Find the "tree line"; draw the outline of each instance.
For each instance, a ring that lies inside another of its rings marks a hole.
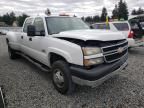
[[[129,12],[128,11],[128,7],[126,2],[122,0],[121,0],[117,3],[119,4],[116,4],[112,12],[112,16],[110,16],[112,17],[108,16],[107,9],[104,7],[103,6],[102,12],[100,16],[98,15],[92,16],[82,17],[82,21],[83,19],[84,21],[89,23],[98,22],[102,22],[106,21],[106,19],[107,15],[109,19],[115,19],[122,20],[120,19],[128,20]],[[144,9],[140,8],[137,10],[136,9],[132,10],[131,16],[132,15],[137,15],[144,14]]]
[[[103,6],[102,12],[100,16],[98,15],[94,16],[82,17],[83,20],[87,22],[102,22],[106,21],[106,19],[107,15],[110,20],[110,18],[115,19],[119,19],[118,20],[122,19],[127,20],[128,18],[129,12],[128,11],[128,7],[126,2],[122,0],[121,0],[118,2],[119,3],[115,5],[115,7],[112,12],[112,16],[110,17],[108,15],[107,9],[104,7]]]
[[[118,20],[122,19],[127,20],[128,18],[129,13],[128,11],[128,7],[126,2],[122,0],[121,0],[118,2],[119,3],[115,5],[115,7],[112,12],[112,16],[111,17],[109,16],[108,16],[108,14],[107,9],[104,7],[103,6],[102,12],[100,16],[98,15],[92,16],[82,17],[81,19],[85,21],[86,22],[90,23],[97,22],[102,22],[106,21],[106,19],[107,15],[108,17],[108,19],[118,19]],[[18,26],[22,26],[23,24],[23,23],[28,16],[27,14],[23,14],[18,16],[16,16],[14,12],[10,12],[12,13],[7,13],[1,16],[0,17],[0,22],[5,22],[6,25],[11,26],[12,26],[14,22],[16,22]],[[137,9],[139,10],[134,9],[131,14],[134,15],[144,14],[144,10],[141,8]],[[49,9],[48,8],[45,12],[45,14],[50,15],[51,13]]]
[[[144,9],[140,8],[137,10],[136,9],[132,10],[132,14],[131,12],[132,15],[137,15],[144,14]]]
[[[27,14],[23,14],[18,16],[16,16],[14,12],[9,12],[11,13],[7,13],[1,16],[0,17],[0,22],[4,22],[7,26],[12,26],[14,22],[17,23],[18,26],[22,26],[23,24],[23,23],[28,16]]]

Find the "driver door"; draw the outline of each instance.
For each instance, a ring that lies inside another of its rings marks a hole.
[[[35,27],[35,36],[33,37],[29,37],[28,41],[28,45],[30,49],[30,56],[35,59],[43,63],[46,63],[47,62],[46,55],[46,49],[42,48],[43,44],[42,46],[44,39],[45,41],[46,36],[45,38],[45,29],[43,19],[39,17],[37,17],[37,19],[36,17],[33,23],[33,24]]]
[[[29,42],[29,37],[27,35],[27,29],[28,25],[32,25],[34,19],[32,18],[28,18],[25,22],[23,27],[23,31],[20,36],[21,50],[24,54],[28,54],[28,56],[30,51],[29,48],[28,44]]]

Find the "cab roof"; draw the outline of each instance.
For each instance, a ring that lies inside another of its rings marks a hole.
[[[62,16],[50,15],[51,16],[45,15],[38,15],[34,16],[27,17],[29,18],[34,18],[39,17],[43,18],[52,17],[72,17],[70,16],[65,16],[67,15],[64,16],[60,15]]]

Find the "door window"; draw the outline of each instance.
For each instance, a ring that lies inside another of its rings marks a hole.
[[[41,18],[36,18],[33,25],[35,26],[36,34],[35,32],[36,36],[44,36],[45,35],[45,31],[43,19]]]
[[[26,34],[27,30],[27,26],[32,24],[33,20],[33,18],[28,18],[30,19],[27,19],[24,25],[23,32],[25,32]]]
[[[118,29],[116,30],[123,31],[128,31],[129,29],[128,23],[113,23],[113,25]]]

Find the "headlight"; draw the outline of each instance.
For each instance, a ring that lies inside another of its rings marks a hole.
[[[101,48],[97,47],[84,47],[82,48],[84,55],[85,56],[94,55],[100,53],[102,53]]]
[[[95,65],[102,64],[104,61],[103,57],[99,57],[101,58],[88,59],[84,59],[84,65],[87,66]]]

